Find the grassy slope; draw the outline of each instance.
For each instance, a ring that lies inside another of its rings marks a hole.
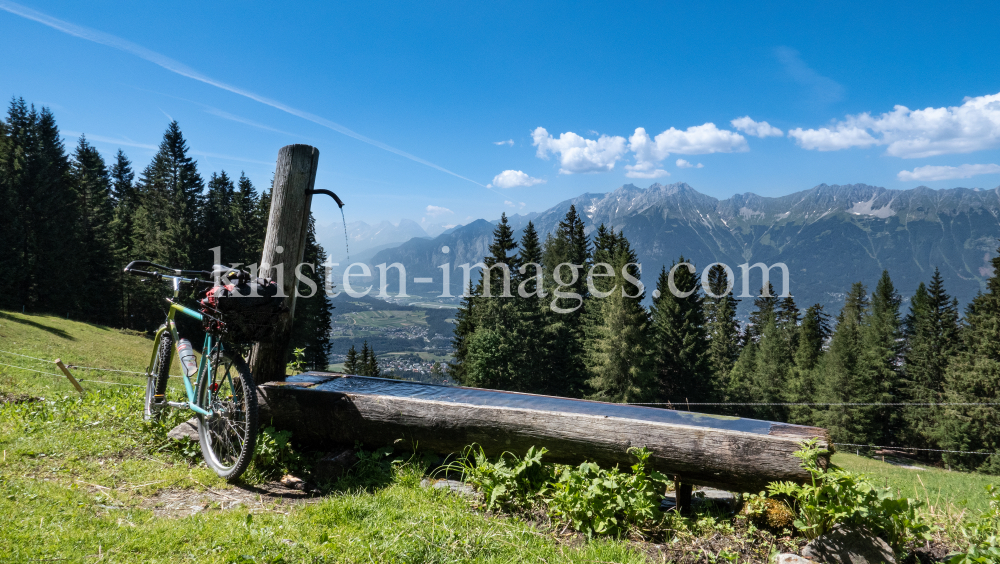
[[[0,406],[0,559],[8,563],[48,559],[76,562],[95,561],[100,553],[104,562],[460,562],[472,561],[491,562],[642,562],[644,558],[619,541],[595,541],[572,547],[540,534],[518,520],[486,517],[471,510],[467,502],[449,493],[418,487],[419,475],[403,473],[398,481],[373,492],[342,492],[305,507],[276,506],[265,501],[249,521],[247,507],[204,511],[179,519],[156,517],[148,506],[157,493],[212,490],[236,492],[202,465],[191,466],[177,455],[161,450],[163,430],[146,428],[140,417],[142,389],[83,382],[88,394],[79,399],[66,381],[0,366],[0,391],[46,397],[46,401]],[[0,313],[0,349],[42,358],[62,357],[64,361],[80,365],[141,371],[150,353],[151,340],[53,317]],[[0,362],[53,371],[53,366],[0,353]],[[137,378],[111,373],[100,378],[135,383]]]

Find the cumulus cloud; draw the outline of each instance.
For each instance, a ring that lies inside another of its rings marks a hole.
[[[1000,174],[1000,165],[994,164],[964,164],[956,167],[950,166],[927,166],[917,167],[912,171],[900,171],[897,175],[898,179],[904,181],[928,181],[967,178],[978,175],[987,174]]]
[[[436,206],[432,205],[428,205],[425,211],[427,216],[434,218],[445,215],[453,214],[452,210],[444,207]]]
[[[518,170],[505,170],[494,177],[490,186],[494,186],[498,188],[510,188],[528,186],[545,183],[546,180],[531,177],[522,171]]]
[[[874,116],[868,113],[849,116],[830,127],[815,129],[794,129],[788,133],[802,148],[820,150],[834,150],[875,145],[886,145],[886,154],[902,158],[922,158],[946,154],[966,153],[1000,146],[1000,93],[975,97],[966,97],[961,106],[956,106],[913,110],[901,105],[894,106],[893,111]]]
[[[560,174],[567,174],[612,171],[616,162],[626,153],[626,140],[622,137],[601,135],[596,140],[585,138],[573,132],[562,133],[558,139],[552,137],[544,127],[538,127],[532,133],[533,145],[537,147],[537,157],[546,159],[552,154],[558,154],[560,158]]]
[[[506,145],[511,146],[515,145],[513,139],[509,139],[505,141],[502,141],[494,142],[492,143],[499,146]]]
[[[771,136],[782,136],[783,132],[779,129],[770,125],[767,121],[758,122],[752,119],[748,115],[740,118],[735,119],[730,122],[733,127],[742,132],[761,138],[765,138]]]
[[[705,166],[701,163],[693,164],[688,161],[684,159],[677,159],[676,166],[680,168],[702,168]]]
[[[693,126],[682,131],[672,127],[652,138],[640,126],[629,138],[629,148],[635,155],[636,164],[627,166],[627,176],[634,178],[653,178],[669,175],[666,171],[657,168],[660,162],[672,153],[693,155],[721,152],[740,152],[749,150],[746,140],[743,136],[732,131],[718,129],[714,123],[709,122],[699,126]]]

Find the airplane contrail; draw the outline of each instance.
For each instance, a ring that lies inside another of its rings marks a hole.
[[[209,77],[180,62],[117,36],[61,20],[7,0],[0,0],[0,9],[47,26],[70,35],[126,52],[146,60],[177,74],[230,92],[253,100],[322,126],[355,139],[488,189],[487,186],[411,154],[360,134],[344,126],[314,114],[294,108],[283,103]]]

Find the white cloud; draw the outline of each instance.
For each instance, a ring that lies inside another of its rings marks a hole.
[[[545,183],[546,180],[531,177],[527,174],[519,170],[505,170],[494,177],[491,185],[500,188],[510,188],[528,186]]]
[[[814,102],[821,104],[827,104],[839,101],[844,97],[844,87],[832,79],[820,74],[806,64],[802,59],[798,51],[787,47],[778,47],[775,51],[776,57],[783,66],[790,77],[810,92]]]
[[[950,166],[930,166],[917,167],[912,171],[900,171],[897,175],[898,179],[904,181],[928,181],[967,178],[978,175],[987,174],[1000,174],[1000,165],[994,164],[964,164],[956,167]]]
[[[887,155],[903,158],[922,158],[946,154],[966,153],[1000,146],[1000,93],[992,95],[964,98],[962,106],[957,106],[911,110],[899,104],[891,111],[874,117],[868,113],[850,116],[828,128],[791,130],[788,134],[804,149],[837,150],[852,147],[865,147],[873,145],[885,145]]]
[[[768,122],[764,121],[759,122],[755,121],[748,116],[735,119],[730,122],[733,127],[740,131],[761,138],[772,136],[782,136],[783,132],[779,129],[770,125]]]
[[[669,175],[666,171],[657,169],[658,164],[672,153],[685,154],[707,154],[719,152],[740,152],[750,150],[743,135],[731,131],[718,129],[714,123],[709,122],[699,126],[693,126],[683,131],[672,127],[653,138],[649,137],[644,128],[637,128],[629,140],[629,148],[635,155],[636,165],[626,166],[628,176],[634,178],[652,178]]]
[[[505,141],[503,141],[493,142],[494,145],[499,145],[497,146],[505,145],[511,146],[515,145],[513,139],[509,139]]]
[[[452,210],[444,207],[437,206],[431,205],[426,206],[426,215],[435,218],[444,215],[453,214]]]
[[[622,137],[601,135],[595,140],[585,138],[573,132],[562,133],[558,139],[553,138],[544,127],[538,127],[532,132],[533,145],[537,147],[537,157],[547,159],[549,155],[558,153],[560,157],[560,174],[567,174],[612,171],[616,162],[626,153],[626,140]]]
[[[701,163],[693,164],[688,161],[684,159],[677,159],[676,166],[680,168],[702,168],[705,166]]]

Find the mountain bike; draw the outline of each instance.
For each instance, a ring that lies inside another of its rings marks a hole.
[[[188,285],[226,290],[232,286],[220,286],[220,267],[213,272],[175,269],[145,261],[133,261],[125,269],[126,273],[155,281],[170,280],[174,291],[165,322],[155,332],[152,356],[148,367],[143,417],[149,421],[161,419],[163,410],[169,408],[187,410],[196,413],[200,446],[206,464],[222,478],[234,481],[247,469],[255,450],[258,428],[258,407],[254,379],[238,348],[223,341],[227,325],[216,310],[204,308],[199,312],[178,303],[182,287]],[[196,358],[191,342],[180,335],[175,320],[177,313],[189,317],[202,323],[206,329],[200,360]],[[166,388],[175,347],[180,362],[187,401],[166,401]],[[246,272],[221,270],[234,278],[231,282],[244,282],[250,277]]]

